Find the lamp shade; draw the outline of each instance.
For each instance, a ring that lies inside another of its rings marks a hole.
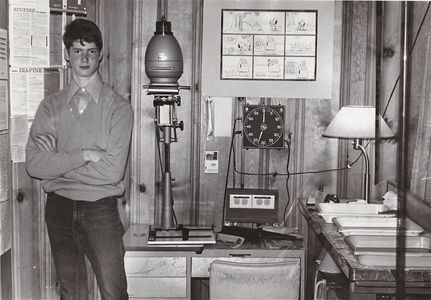
[[[375,139],[376,135],[375,108],[371,106],[343,106],[322,134],[325,137],[347,139]],[[379,114],[379,132],[376,137],[383,138],[389,138],[394,137],[394,134],[382,117]]]

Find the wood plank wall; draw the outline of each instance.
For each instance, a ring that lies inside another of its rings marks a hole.
[[[431,78],[430,60],[431,50],[431,26],[430,28],[431,16],[429,11],[428,15],[423,24],[410,60],[410,93],[408,99],[409,103],[408,128],[408,172],[411,184],[411,191],[431,205],[430,172],[430,154],[431,150],[430,145],[431,138],[430,131],[430,114],[431,108],[430,103],[431,92],[430,88]],[[409,8],[411,12],[411,31],[412,41],[419,29],[424,15],[427,10],[428,2],[415,2],[415,5],[410,5]]]
[[[382,20],[383,20],[381,29],[383,33],[382,42],[381,70],[379,80],[380,113],[390,126],[394,133],[397,133],[398,127],[398,118],[397,114],[398,110],[399,90],[397,87],[391,97],[391,94],[400,73],[400,67],[401,57],[400,59],[401,45],[400,37],[401,31],[401,7],[400,2],[387,1],[383,5]],[[397,146],[396,139],[379,143],[380,148],[378,158],[375,162],[378,166],[378,171],[375,175],[377,179],[373,182],[378,185],[376,188],[376,194],[382,195],[386,189],[384,184],[380,184],[386,179],[394,181],[397,168]]]
[[[204,2],[198,1],[181,0],[168,2],[168,20],[172,22],[172,30],[182,49],[184,60],[184,73],[179,81],[180,85],[189,86],[196,90],[182,90],[180,94],[182,98],[182,104],[178,109],[178,118],[186,123],[184,131],[178,133],[178,142],[171,145],[172,159],[173,191],[175,202],[175,212],[179,222],[185,224],[196,223],[221,227],[222,206],[230,142],[230,137],[217,137],[207,140],[208,111],[207,102],[200,94],[200,71],[199,51],[200,47],[199,40],[202,30],[200,10]],[[160,174],[157,154],[158,150],[154,141],[154,110],[151,97],[146,96],[145,92],[136,88],[140,84],[148,84],[142,61],[146,46],[154,31],[157,14],[157,7],[152,0],[135,0],[134,40],[138,42],[133,44],[135,55],[139,56],[141,60],[135,60],[132,73],[135,77],[132,102],[137,113],[132,154],[132,191],[130,215],[132,223],[157,223],[158,210],[161,201],[160,188]],[[333,99],[302,99],[236,98],[231,101],[233,119],[240,117],[241,106],[247,103],[269,103],[286,105],[286,132],[292,134],[292,145],[289,172],[312,171],[333,168],[337,163],[337,141],[320,137],[322,133],[339,108],[340,73],[341,63],[341,33],[342,3],[336,3],[336,8],[333,85]],[[284,174],[288,149],[261,151],[240,149],[240,137],[235,137],[237,169],[254,172],[276,171]],[[289,187],[291,200],[310,196],[323,189],[323,194],[336,193],[337,172],[290,176]],[[245,176],[236,174],[235,179],[237,187],[242,181],[245,187],[254,188],[275,188],[280,190],[280,208],[287,204],[286,177]],[[206,150],[219,150],[219,174],[204,174],[204,154]],[[295,209],[289,222],[293,226],[299,226]],[[139,194],[138,185],[144,183],[147,190]],[[233,175],[229,174],[229,187],[233,186]],[[241,122],[237,123],[238,127],[241,131]],[[282,209],[279,216],[282,220]]]
[[[11,250],[7,250],[4,254],[0,256],[0,299],[12,299],[12,281],[11,254]],[[4,29],[8,29],[7,0],[0,0],[0,28]],[[11,232],[2,232],[1,234],[7,235],[7,234],[11,235]],[[10,187],[10,181],[9,184]]]

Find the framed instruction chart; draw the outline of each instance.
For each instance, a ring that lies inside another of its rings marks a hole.
[[[335,11],[334,1],[255,0],[205,0],[203,11],[202,82],[202,92],[204,96],[225,97],[262,97],[283,98],[328,99],[332,98],[333,76],[337,76],[338,61],[334,65],[334,58],[338,58],[339,49],[334,49],[334,36],[339,40],[340,28],[334,19]]]
[[[242,10],[222,9],[221,67],[220,76],[222,80],[237,79],[266,80],[316,80],[317,38],[317,22],[318,10],[304,10]]]

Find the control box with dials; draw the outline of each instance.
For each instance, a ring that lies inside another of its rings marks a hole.
[[[226,197],[225,217],[225,221],[244,223],[278,223],[278,190],[260,189],[238,189],[232,188],[227,190]]]

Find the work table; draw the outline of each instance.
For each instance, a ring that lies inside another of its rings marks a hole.
[[[308,232],[312,231],[324,247],[331,255],[350,283],[352,291],[358,291],[362,289],[362,292],[373,289],[375,293],[392,293],[394,289],[396,280],[396,268],[389,267],[365,266],[359,263],[348,245],[344,240],[344,236],[338,232],[337,226],[331,223],[326,223],[322,217],[318,215],[317,209],[313,206],[307,206],[305,200],[299,200],[298,206],[302,214],[308,225]],[[415,292],[420,288],[420,293],[431,293],[431,268],[417,268],[415,269],[406,269],[405,272],[406,291],[409,288],[415,288],[410,292]]]
[[[276,241],[272,243],[244,243],[238,248],[233,249],[218,241],[214,244],[193,248],[195,247],[156,247],[148,245],[148,225],[138,224],[132,224],[128,229],[123,238],[125,250],[125,266],[128,283],[129,298],[150,299],[163,299],[170,298],[188,300],[193,298],[192,279],[209,279],[209,265],[215,260],[251,263],[284,262],[300,262],[300,291],[301,299],[304,299],[305,287],[304,281],[305,275],[305,260],[302,240],[286,241]],[[166,290],[166,286],[171,287]],[[193,297],[199,299],[202,297]]]

